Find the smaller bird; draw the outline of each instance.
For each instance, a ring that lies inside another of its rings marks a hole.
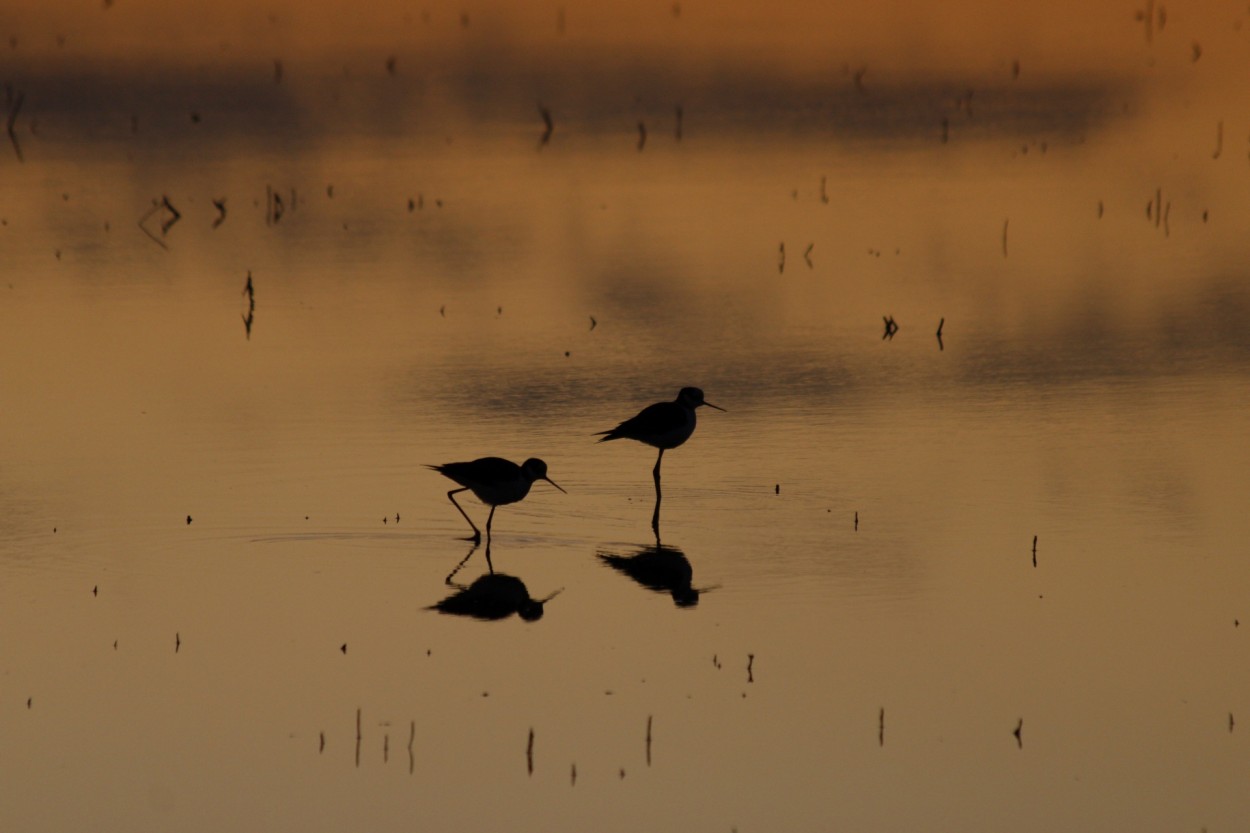
[[[726,410],[705,400],[702,389],[694,387],[683,387],[674,401],[656,403],[646,407],[635,416],[621,423],[610,431],[598,432],[601,442],[623,438],[636,440],[657,448],[659,452],[653,474],[656,490],[656,502],[652,522],[653,529],[658,536],[659,513],[661,498],[661,480],[660,469],[664,451],[680,446],[692,435],[696,425],[696,409],[704,405],[722,411]]]
[[[547,465],[541,459],[529,458],[521,466],[500,457],[486,457],[467,462],[458,462],[427,466],[454,481],[462,487],[448,492],[448,497],[473,529],[473,535],[466,538],[477,544],[481,542],[481,533],[468,515],[455,499],[457,493],[469,490],[482,502],[491,507],[486,524],[486,534],[489,543],[494,511],[499,506],[518,502],[526,497],[536,480],[545,480],[562,492],[568,493],[547,476]]]

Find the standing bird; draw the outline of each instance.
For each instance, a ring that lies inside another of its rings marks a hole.
[[[518,502],[527,496],[535,480],[545,480],[562,492],[566,491],[547,476],[547,467],[544,461],[534,458],[527,459],[521,466],[499,457],[487,457],[468,462],[456,462],[440,465],[427,466],[454,481],[462,487],[448,492],[448,497],[473,529],[473,535],[465,539],[477,544],[481,542],[481,533],[468,515],[455,500],[454,494],[470,489],[478,499],[491,507],[486,526],[487,539],[489,543],[494,511],[498,506]]]
[[[636,440],[660,449],[653,472],[656,491],[656,500],[652,523],[653,531],[659,536],[659,515],[661,499],[661,464],[664,451],[678,447],[691,436],[696,426],[696,408],[705,405],[724,412],[724,409],[705,401],[702,390],[694,387],[686,387],[681,389],[675,401],[655,403],[645,408],[634,417],[623,422],[611,430],[597,433],[602,437],[599,442],[624,438]]]

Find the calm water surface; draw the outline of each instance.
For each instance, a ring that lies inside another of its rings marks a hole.
[[[958,80],[886,78],[861,91],[845,76],[635,74],[590,63],[578,84],[544,65],[386,77],[378,67],[292,78],[153,79],[29,72],[18,134],[24,161],[3,157],[0,300],[0,823],[5,830],[832,830],[1237,830],[1249,825],[1250,541],[1250,293],[1246,250],[1244,100],[1151,75],[1012,80],[1009,68]],[[496,514],[491,564],[551,600],[541,621],[481,622],[426,610],[449,593],[448,573],[464,584],[488,570],[429,464],[489,455],[544,458],[567,496],[544,484]],[[701,411],[695,438],[665,457],[662,539],[670,560],[688,563],[698,604],[682,606],[600,558],[651,552],[652,448],[591,436],[691,383],[728,412]],[[544,147],[536,99],[555,110],[557,131]],[[256,297],[250,334],[244,327],[249,272]]]

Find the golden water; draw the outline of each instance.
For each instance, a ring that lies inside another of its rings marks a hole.
[[[820,48],[834,13],[741,6],[582,9],[532,8],[512,19],[496,8],[415,10],[275,7],[272,44],[240,22],[258,10],[199,8],[164,41],[159,7],[121,2],[90,17],[18,9],[0,21],[21,36],[0,61],[17,146],[0,146],[0,822],[4,830],[436,829],[631,830],[1224,830],[1245,828],[1249,708],[1250,291],[1247,287],[1245,9],[1196,18],[1180,7],[1150,41],[1130,11],[1046,18],[901,4],[895,36],[848,12],[834,53]],[[492,565],[550,601],[540,622],[479,622],[425,610],[451,591],[444,578],[467,582],[487,570],[430,464],[490,455],[544,458],[567,496],[543,484],[495,516]],[[699,604],[685,608],[601,562],[650,548],[653,450],[634,443],[596,444],[592,435],[693,383],[728,413],[703,410],[693,440],[664,457],[663,542],[689,560]],[[540,105],[556,124],[545,145]]]

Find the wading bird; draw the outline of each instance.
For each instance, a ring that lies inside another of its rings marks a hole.
[[[499,506],[518,502],[527,496],[535,480],[545,480],[562,492],[566,491],[547,476],[547,467],[544,461],[534,458],[528,459],[520,466],[507,460],[496,457],[487,457],[467,462],[458,462],[427,466],[457,483],[462,487],[448,492],[448,497],[472,528],[473,535],[465,539],[481,543],[481,533],[472,520],[455,499],[453,495],[469,489],[482,502],[491,507],[486,524],[487,539],[489,543],[494,510]]]
[[[724,412],[724,409],[705,401],[702,390],[694,387],[684,387],[674,401],[655,403],[645,408],[635,416],[623,422],[611,430],[598,433],[601,442],[623,438],[632,439],[657,448],[659,452],[653,472],[656,491],[656,500],[651,527],[659,537],[659,515],[661,499],[661,464],[664,451],[682,445],[692,434],[696,426],[696,408],[705,405]]]

